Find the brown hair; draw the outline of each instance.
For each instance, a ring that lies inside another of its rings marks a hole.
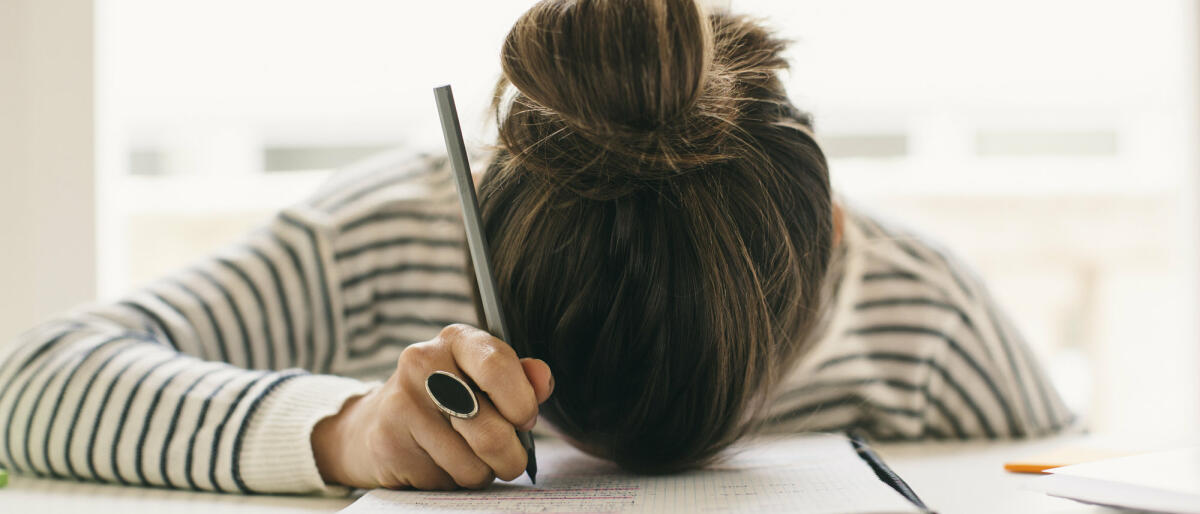
[[[480,186],[480,199],[502,303],[506,306],[511,342],[521,354],[545,359],[557,377],[556,391],[541,412],[560,430],[593,451],[635,472],[665,472],[703,465],[750,428],[772,386],[802,350],[820,302],[818,298],[832,243],[831,199],[825,158],[807,131],[810,119],[791,105],[776,73],[787,66],[780,54],[786,45],[751,20],[723,14],[708,15],[692,0],[544,0],[522,15],[508,35],[501,53],[503,72],[494,104],[499,134],[496,155]]]

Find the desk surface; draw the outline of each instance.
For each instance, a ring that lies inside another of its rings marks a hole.
[[[900,475],[929,507],[944,514],[965,513],[981,514],[1002,513],[1112,513],[1112,510],[1054,497],[1027,488],[1039,475],[1011,473],[1003,469],[1003,462],[1028,457],[1069,444],[1081,442],[1080,436],[1013,443],[933,443],[886,445],[875,445],[876,450],[893,470]]]
[[[879,445],[875,447],[887,463],[905,480],[930,507],[942,513],[1006,513],[1017,512],[1094,513],[1111,511],[1045,495],[1025,488],[1038,476],[1007,473],[1002,468],[1003,462],[1082,440],[1075,437],[1010,443],[954,443]],[[127,514],[172,512],[214,514],[237,513],[325,513],[337,511],[351,504],[352,498],[333,498],[231,495],[116,486],[11,476],[9,487],[0,489],[0,511],[6,512]]]

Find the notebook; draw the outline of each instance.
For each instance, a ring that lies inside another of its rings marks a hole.
[[[1051,495],[1093,504],[1159,512],[1200,514],[1200,447],[1117,458],[1057,468],[1048,470],[1051,475],[1036,480],[1032,487]]]
[[[721,512],[900,513],[927,512],[922,503],[868,448],[860,448],[862,441],[839,433],[762,438],[741,443],[729,450],[728,458],[705,469],[667,476],[639,476],[623,473],[611,463],[590,457],[558,439],[538,439],[539,481],[533,486],[526,475],[510,483],[497,482],[486,490],[443,492],[375,490],[369,492],[343,511],[349,514],[494,511],[515,512],[652,512],[671,513]]]

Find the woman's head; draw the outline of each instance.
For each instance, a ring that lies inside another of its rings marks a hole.
[[[571,439],[633,471],[663,472],[701,465],[747,430],[769,390],[801,350],[819,305],[818,295],[832,245],[831,201],[825,158],[807,132],[809,119],[791,105],[776,74],[787,66],[780,54],[785,44],[751,21],[722,14],[708,16],[691,0],[545,0],[526,12],[510,31],[502,51],[503,78],[497,88],[498,152],[480,186],[480,199],[502,303],[508,316],[509,338],[521,354],[546,360],[559,381],[542,413]]]

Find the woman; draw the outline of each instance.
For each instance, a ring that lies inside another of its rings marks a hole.
[[[510,31],[502,52],[503,76],[497,88],[498,143],[478,191],[513,348],[476,328],[474,297],[450,183],[442,159],[386,155],[341,174],[322,191],[239,244],[113,304],[87,307],[43,325],[6,347],[0,370],[0,461],[11,470],[63,477],[239,492],[310,492],[331,486],[443,488],[478,487],[522,474],[526,459],[512,429],[532,429],[539,415],[579,448],[638,472],[667,472],[703,465],[746,432],[863,429],[877,439],[1021,437],[1054,433],[1072,420],[1031,355],[975,277],[931,244],[832,200],[825,159],[812,137],[809,119],[790,103],[778,78],[784,44],[752,21],[724,14],[707,15],[691,0],[546,0],[531,8]],[[487,394],[475,419],[446,418],[437,411],[423,389],[424,378],[437,369],[468,376]]]

